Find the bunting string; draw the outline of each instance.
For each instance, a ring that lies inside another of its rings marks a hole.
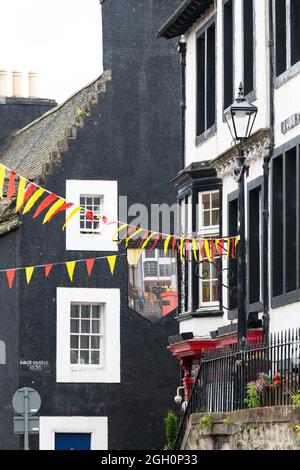
[[[88,277],[91,277],[94,266],[96,261],[101,260],[106,260],[108,265],[109,270],[112,276],[114,275],[116,264],[117,258],[127,256],[123,252],[122,254],[106,256],[91,258],[87,258],[68,261],[64,261],[42,264],[4,269],[0,269],[0,273],[5,273],[8,282],[9,288],[12,288],[15,278],[16,272],[21,271],[25,271],[25,275],[27,284],[29,285],[32,279],[34,273],[36,269],[44,268],[44,272],[45,278],[48,278],[54,267],[59,266],[65,265],[70,281],[73,282],[75,269],[78,263],[85,263]]]
[[[65,222],[62,227],[63,232],[72,218],[80,211],[85,213],[86,218],[92,221],[98,220],[107,226],[113,224],[117,226],[116,231],[111,238],[118,243],[125,242],[125,246],[128,247],[130,241],[140,239],[141,241],[139,249],[142,251],[146,248],[150,252],[154,250],[159,241],[163,241],[163,250],[165,254],[170,249],[174,252],[176,247],[182,261],[184,250],[188,252],[188,246],[193,248],[195,260],[198,246],[201,252],[209,261],[214,259],[215,251],[220,256],[235,257],[237,246],[239,240],[239,236],[223,237],[213,237],[207,238],[182,236],[156,232],[117,220],[111,220],[105,215],[95,215],[93,212],[68,201],[64,198],[30,181],[17,173],[12,169],[0,163],[0,198],[4,198],[4,192],[5,181],[8,180],[6,199],[10,199],[16,195],[16,212],[20,212],[24,215],[31,211],[37,203],[32,219],[37,219],[40,215],[46,211],[42,223],[43,225],[50,222],[60,213],[70,210],[67,214]],[[70,278],[73,276],[72,270],[74,265],[69,265],[68,270]]]

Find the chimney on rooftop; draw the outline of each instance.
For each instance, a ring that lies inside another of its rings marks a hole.
[[[38,73],[30,71],[29,73],[28,71],[28,83],[29,97],[33,98],[37,98],[38,96],[37,74]]]
[[[0,96],[5,97],[7,96],[7,71],[5,70],[0,70]]]
[[[21,97],[22,95],[22,72],[18,71],[13,71],[12,75],[13,77],[13,96],[16,97]]]

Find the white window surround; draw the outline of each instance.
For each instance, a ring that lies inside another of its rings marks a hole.
[[[40,416],[39,446],[40,450],[55,450],[55,433],[91,433],[91,450],[108,450],[108,417],[90,417],[72,416],[70,417],[66,416]]]
[[[76,288],[57,288],[57,321],[56,354],[56,379],[58,383],[120,383],[120,289]],[[103,345],[104,352],[103,363],[99,365],[70,364],[70,310],[72,302],[85,303],[97,303],[104,304],[103,338],[104,346]]]
[[[72,202],[76,205],[80,206],[80,195],[99,195],[103,201],[103,215],[107,217],[111,220],[118,220],[118,186],[117,181],[91,180],[66,180],[66,200]],[[112,224],[110,225],[102,225],[101,230],[102,233],[86,234],[80,232],[80,210],[68,223],[66,229],[66,250],[93,251],[118,251],[118,247],[116,243],[112,238],[116,230],[116,226]],[[66,211],[66,218],[75,209],[72,207]]]

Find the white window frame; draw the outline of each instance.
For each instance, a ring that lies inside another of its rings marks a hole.
[[[57,331],[56,354],[56,379],[58,383],[120,383],[120,289],[57,288]],[[71,303],[95,303],[104,304],[103,325],[103,345],[104,351],[102,364],[70,364],[70,313]]]
[[[78,416],[40,416],[39,445],[39,450],[55,450],[55,433],[87,433],[91,434],[91,450],[108,450],[108,417],[98,417],[90,416],[86,417]]]
[[[80,210],[68,223],[66,229],[66,250],[91,251],[110,251],[114,252],[118,251],[118,247],[116,240],[112,240],[114,234],[116,230],[116,224],[101,224],[101,231],[93,233],[81,233],[80,224]],[[118,186],[117,181],[89,180],[66,180],[66,200],[74,203],[74,205],[80,206],[80,195],[89,195],[94,196],[98,195],[103,198],[103,215],[107,217],[111,220],[118,220]],[[73,206],[66,211],[66,217],[74,210]]]
[[[100,216],[104,214],[104,199],[103,195],[89,194],[80,194],[80,206],[83,208],[80,212],[80,230],[81,234],[89,234],[87,235],[96,234],[101,234],[102,230],[105,229],[100,217],[97,220],[97,216]],[[91,209],[86,208],[87,204],[83,205],[81,202],[81,198],[92,198],[92,207],[93,207],[92,211],[95,217],[93,221],[89,220],[86,214],[86,212]],[[95,197],[100,199],[100,203],[99,205],[100,211],[95,211],[94,207],[95,205],[94,201]],[[85,228],[81,228],[81,224],[83,221],[85,225],[88,223],[92,223],[92,229]],[[97,228],[94,228],[95,224],[99,224]]]
[[[210,277],[204,278],[205,273],[204,272],[204,265],[203,263],[199,266],[201,266],[201,274],[202,280],[200,277],[199,282],[199,301],[200,309],[207,308],[211,308],[218,307],[219,305],[219,300],[215,301],[211,300],[208,302],[204,302],[203,299],[203,283],[208,283],[209,281],[210,287],[210,298],[212,295],[212,284],[214,281],[218,281],[218,279],[216,278],[212,278]],[[216,255],[214,263],[216,264],[215,261],[216,261],[220,258]],[[198,256],[201,256],[200,252]],[[207,260],[207,258],[204,259]]]
[[[81,351],[88,351],[89,355],[89,360],[93,350],[99,352],[100,362],[96,364],[89,363],[89,365],[94,366],[102,366],[104,353],[104,349],[103,345],[104,341],[104,337],[103,333],[104,329],[104,313],[105,305],[101,304],[89,303],[77,303],[71,302],[70,317],[70,321],[79,321],[79,332],[74,332],[70,331],[70,339],[73,335],[78,338],[78,347],[76,348],[70,346],[70,351],[78,351],[79,357]],[[85,321],[85,317],[81,317],[81,309],[83,305],[93,306],[97,305],[99,307],[99,333],[92,332],[92,322],[98,320],[91,317],[88,318],[90,325],[90,332],[86,333],[81,331],[82,326],[81,322]],[[90,348],[81,348],[81,338],[86,336],[88,337],[95,336],[99,338],[99,349],[88,347]],[[72,305],[76,305],[80,306],[80,316],[76,318],[77,317],[72,317]],[[70,358],[71,365],[78,365],[81,363],[72,363]]]

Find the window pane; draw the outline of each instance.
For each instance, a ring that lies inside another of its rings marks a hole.
[[[81,336],[80,339],[80,348],[83,349],[89,349],[89,336]]]
[[[211,225],[210,220],[210,211],[205,211],[203,214],[203,218],[204,226],[209,226]]]
[[[100,347],[100,337],[98,336],[92,336],[91,339],[91,349],[99,349]]]
[[[81,317],[84,318],[89,318],[90,316],[90,306],[88,305],[81,305]]]
[[[203,194],[202,197],[202,206],[203,210],[207,210],[210,209],[210,194]]]
[[[96,320],[93,320],[92,323],[92,333],[100,333],[100,322]]]
[[[224,62],[224,109],[226,109],[232,104],[233,100],[233,49],[233,7],[232,0],[229,0],[224,6],[224,27],[224,54],[223,58]]]
[[[73,304],[71,304],[71,317],[74,318],[79,318],[79,305]]]
[[[99,351],[91,351],[91,364],[99,364],[100,362],[100,355]]]
[[[254,88],[254,15],[253,0],[244,0],[243,4],[244,8],[244,16],[243,20],[244,34],[244,89],[245,95],[251,92]]]
[[[212,282],[212,299],[210,299],[214,302],[217,302],[218,300],[218,283],[216,282]]]
[[[276,25],[275,26],[276,32],[275,30],[276,36],[275,40],[276,44],[276,76],[278,76],[285,71],[287,67],[286,58],[286,44],[287,40],[286,35],[286,0],[276,0],[275,3]]]
[[[99,318],[100,316],[100,306],[98,305],[93,305],[92,308],[92,317],[95,318]]]
[[[89,364],[89,351],[80,351],[80,364]]]
[[[79,331],[79,321],[77,320],[71,320],[71,333],[78,333]]]
[[[71,364],[77,364],[78,362],[78,351],[71,350],[70,353],[70,360]]]
[[[210,302],[210,283],[208,282],[203,282],[202,287],[203,302],[207,303]]]
[[[218,193],[212,193],[212,208],[219,208],[220,199],[219,195],[219,191]]]
[[[84,333],[89,333],[90,331],[90,321],[88,320],[82,320],[81,323],[81,332]]]
[[[213,210],[212,213],[212,223],[213,227],[215,225],[219,225],[219,210]]]
[[[197,43],[197,136],[201,135],[205,130],[205,37],[206,37],[205,33],[198,38]]]
[[[208,129],[215,124],[216,106],[216,102],[215,98],[216,94],[216,88],[215,84],[216,80],[215,57],[216,46],[215,35],[215,23],[208,28],[207,33],[207,58],[206,56],[207,64],[207,81],[206,100],[207,118],[206,129]]]
[[[78,347],[78,341],[79,337],[76,335],[71,335],[70,340],[70,345],[72,349],[77,349]]]

